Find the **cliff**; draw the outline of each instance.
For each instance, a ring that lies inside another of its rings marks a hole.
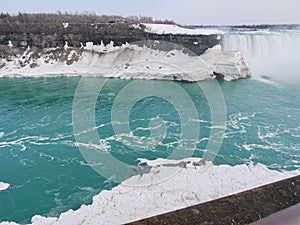
[[[247,77],[251,74],[242,53],[223,53],[220,48],[214,48],[220,44],[221,34],[215,31],[208,32],[208,30],[190,29],[173,24],[162,24],[144,23],[140,20],[126,19],[118,17],[108,17],[74,16],[68,17],[50,14],[44,15],[25,14],[17,16],[0,15],[0,76],[9,76],[13,75],[30,76],[66,74],[96,74],[102,76],[113,76],[135,79],[163,79],[193,82],[210,79],[234,80]]]
[[[154,40],[161,41],[165,41],[178,44],[198,55],[204,53],[207,49],[219,44],[218,34],[206,35],[168,34],[158,34],[146,32],[145,27],[139,20],[128,19],[116,17],[82,16],[73,16],[45,14],[22,14],[18,16],[0,15],[0,45],[7,45],[10,41],[13,46],[26,49],[27,46],[39,48],[50,48],[63,46],[67,40],[69,47],[79,47],[87,42],[92,42],[96,45],[101,43],[108,44],[113,41],[115,46],[121,46],[122,44],[140,41]]]

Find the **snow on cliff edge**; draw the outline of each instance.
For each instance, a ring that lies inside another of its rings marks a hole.
[[[223,34],[223,32],[219,30],[213,29],[200,28],[194,29],[184,28],[177,25],[165,24],[155,24],[143,23],[143,24],[146,28],[145,27],[145,31],[149,33],[164,34],[178,34],[197,35],[206,35],[219,34]]]
[[[176,49],[169,51],[163,51],[146,47],[140,47],[136,45],[126,44],[114,47],[113,43],[106,45],[93,45],[93,43],[87,43],[85,49],[79,49],[68,47],[53,50],[45,49],[38,58],[34,58],[34,50],[29,48],[25,51],[23,55],[15,56],[11,56],[10,60],[0,59],[0,77],[15,76],[24,76],[29,77],[59,75],[96,75],[104,77],[116,77],[126,79],[170,80],[195,82],[214,79],[223,79],[227,81],[243,78],[250,76],[250,69],[242,53],[237,51],[233,52],[222,52],[221,47],[217,46],[207,50],[203,55],[197,56],[191,56],[185,53],[181,50]],[[56,59],[53,55],[58,53],[60,54]]]

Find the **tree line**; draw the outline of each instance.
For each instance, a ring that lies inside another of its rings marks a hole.
[[[63,23],[82,24],[86,24],[109,23],[156,23],[171,24],[175,24],[175,22],[171,20],[156,20],[151,17],[147,16],[132,16],[124,17],[112,15],[98,15],[93,12],[79,12],[71,13],[65,12],[63,13],[59,11],[55,13],[21,13],[21,12],[16,15],[11,15],[7,13],[2,12],[0,15],[0,23],[13,24],[54,24]]]

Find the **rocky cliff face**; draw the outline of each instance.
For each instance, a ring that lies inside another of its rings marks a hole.
[[[24,76],[66,74],[97,74],[103,76],[113,75],[113,70],[122,70],[118,77],[126,76],[127,78],[138,79],[162,79],[194,82],[209,79],[216,79],[233,80],[246,77],[250,75],[249,69],[241,53],[226,54],[214,47],[220,44],[220,34],[187,34],[183,32],[179,34],[147,32],[143,23],[135,23],[121,20],[95,23],[87,22],[82,23],[50,22],[48,16],[45,23],[41,23],[42,15],[37,16],[39,20],[34,20],[26,15],[19,18],[11,17],[7,19],[2,19],[0,14],[0,76],[20,75]],[[181,71],[174,69],[171,65],[179,67],[189,74],[188,76]],[[136,65],[139,60],[142,64]],[[156,62],[151,64],[150,61]]]
[[[95,44],[101,44],[101,40],[105,45],[113,41],[115,46],[121,46],[122,44],[140,41],[146,41],[150,40],[163,41],[174,43],[190,50],[197,55],[204,53],[207,49],[219,44],[218,35],[201,35],[167,34],[154,34],[145,32],[142,24],[138,26],[134,26],[134,24],[125,23],[121,24],[120,23],[86,24],[75,24],[64,23],[60,24],[46,24],[44,29],[39,26],[34,27],[34,24],[27,24],[28,28],[15,25],[10,27],[10,24],[0,24],[0,45],[8,45],[10,42],[14,47],[26,49],[28,46],[36,48],[44,48],[63,47],[67,41],[69,47],[80,47],[87,42],[92,42]]]

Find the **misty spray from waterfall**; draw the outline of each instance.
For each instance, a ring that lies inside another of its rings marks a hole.
[[[244,53],[249,63],[252,75],[255,78],[267,77],[273,80],[276,80],[288,82],[300,82],[300,31],[285,30],[281,31],[241,31],[232,31],[225,34],[222,41],[222,45],[223,51],[229,51],[242,50]]]

